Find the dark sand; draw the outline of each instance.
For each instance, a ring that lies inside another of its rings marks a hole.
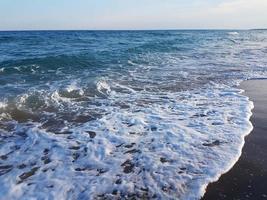
[[[250,135],[245,138],[246,142],[242,152],[243,152],[239,160],[231,170],[220,178],[218,182],[213,183],[209,185],[206,193],[203,199],[206,200],[213,200],[226,199],[233,200],[238,199],[242,200],[249,199],[256,200],[267,199],[267,80],[252,80],[241,83],[241,88],[247,92],[243,93],[248,96],[254,103],[253,115],[250,121],[253,123],[254,129]]]

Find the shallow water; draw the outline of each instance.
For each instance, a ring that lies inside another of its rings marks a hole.
[[[113,198],[199,199],[203,194],[208,183],[215,180],[232,166],[240,155],[245,136],[251,131],[252,126],[249,119],[253,105],[236,86],[243,80],[260,77],[266,77],[267,65],[267,31],[261,31],[91,31],[55,32],[0,32],[0,185],[0,199],[28,199],[35,196],[41,199],[94,199]]]

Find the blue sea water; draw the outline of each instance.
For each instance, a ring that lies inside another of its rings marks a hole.
[[[212,30],[188,31],[56,31],[0,32],[0,199],[120,199],[142,198],[169,199],[198,199],[204,194],[207,184],[218,179],[221,174],[229,170],[240,156],[244,141],[244,136],[250,133],[252,126],[249,120],[253,105],[237,86],[243,80],[266,77],[267,67],[267,31],[261,30],[240,31]]]

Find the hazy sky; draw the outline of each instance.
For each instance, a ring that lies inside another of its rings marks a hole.
[[[35,29],[179,29],[224,28],[267,28],[267,0],[0,0],[0,30]]]

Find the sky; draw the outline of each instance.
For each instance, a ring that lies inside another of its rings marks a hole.
[[[134,29],[238,29],[267,28],[267,0],[0,0],[0,30],[78,30],[83,29],[87,30]]]

